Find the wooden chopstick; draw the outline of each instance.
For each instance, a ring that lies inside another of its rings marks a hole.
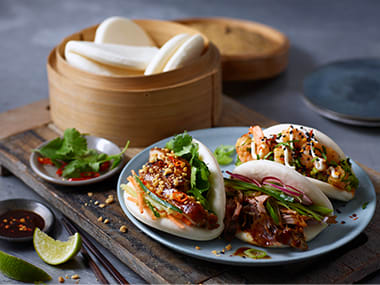
[[[79,232],[82,238],[82,240],[84,244],[87,248],[98,260],[110,274],[119,284],[130,284],[117,270],[106,258],[87,238],[81,230],[74,224],[69,221],[67,217],[63,216],[63,218],[66,222],[67,223],[78,232]]]
[[[101,283],[102,284],[110,284],[98,266],[91,257],[88,253],[85,247],[82,246],[81,251],[82,254],[85,260],[86,261],[87,261],[90,267],[94,273],[96,277]],[[71,235],[75,234],[76,230],[73,228],[72,228],[71,224],[67,222],[67,220],[63,218],[62,221],[63,224],[69,234]]]

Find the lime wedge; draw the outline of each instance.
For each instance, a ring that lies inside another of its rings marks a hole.
[[[41,269],[17,257],[8,254],[0,250],[0,270],[4,275],[8,277],[19,281],[32,283],[37,282],[47,281],[51,279],[51,276]]]
[[[37,253],[43,261],[48,264],[55,265],[61,264],[68,261],[78,253],[81,247],[82,243],[81,237],[78,232],[69,237],[68,241],[63,241],[55,240],[42,231],[37,227],[34,232],[33,241],[34,247]]]

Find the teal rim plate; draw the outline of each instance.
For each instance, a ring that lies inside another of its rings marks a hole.
[[[327,64],[320,67],[306,77],[304,81],[304,97],[308,105],[323,116],[341,122],[354,125],[371,126],[380,126],[380,113],[378,109],[380,105],[380,58],[361,58],[338,61]]]
[[[376,203],[376,196],[374,187],[367,174],[354,162],[352,163],[354,171],[360,182],[355,198],[347,203],[337,202],[333,202],[334,208],[340,210],[335,212],[338,224],[330,225],[314,239],[308,243],[309,247],[308,251],[301,251],[290,248],[262,248],[254,246],[236,239],[231,242],[232,249],[221,254],[221,252],[229,243],[220,238],[209,241],[194,241],[177,237],[160,231],[150,227],[140,222],[130,214],[124,202],[123,193],[119,185],[126,183],[132,169],[138,171],[144,163],[148,160],[149,150],[153,147],[164,147],[166,142],[172,138],[167,138],[156,143],[146,148],[132,159],[124,168],[119,176],[117,193],[119,202],[123,211],[136,227],[153,239],[170,248],[183,254],[196,258],[216,263],[244,266],[263,266],[284,264],[297,262],[315,257],[326,253],[338,248],[347,243],[359,235],[366,227],[369,223],[375,211]],[[218,146],[222,144],[227,145],[234,145],[237,138],[248,132],[248,127],[223,127],[221,128],[204,129],[189,132],[189,134],[203,143],[213,151]],[[263,250],[271,257],[268,259],[257,259],[243,258],[239,256],[233,256],[234,251],[241,247],[250,247]],[[224,171],[234,169],[234,164],[220,167]],[[350,218],[354,213],[358,219]],[[201,249],[196,250],[196,246]]]

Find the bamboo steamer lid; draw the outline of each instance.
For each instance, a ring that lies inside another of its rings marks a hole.
[[[198,30],[207,36],[220,50],[222,57],[222,64],[223,80],[230,81],[267,79],[276,76],[286,69],[288,62],[289,41],[285,35],[278,31],[268,26],[256,22],[240,20],[228,18],[188,18],[175,21]]]
[[[168,72],[149,76],[122,77],[94,75],[77,69],[68,65],[59,49],[62,49],[62,43],[50,52],[47,64],[47,69],[49,85],[50,111],[53,123],[60,129],[74,127],[83,132],[107,138],[120,145],[124,144],[127,140],[131,140],[131,146],[145,146],[163,138],[188,130],[213,127],[221,115],[221,80],[220,57],[218,49],[206,40],[205,51],[199,60],[185,67]],[[168,22],[161,26],[163,21],[147,20],[141,22],[157,27],[167,27],[166,31],[154,36],[153,39],[159,44],[163,44],[166,39],[178,33],[179,24]],[[70,39],[83,40],[92,40],[96,29],[96,25],[66,38],[63,42]],[[184,26],[183,30],[192,30],[192,34],[198,32]],[[144,26],[148,33],[153,31],[148,29]]]

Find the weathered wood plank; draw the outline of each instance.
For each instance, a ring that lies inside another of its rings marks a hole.
[[[50,122],[49,105],[48,98],[16,109],[5,112],[0,114],[0,139],[5,138],[20,132],[35,128],[41,126]]]
[[[380,215],[378,210],[372,222],[360,236],[350,243],[328,254],[316,259],[291,265],[260,268],[244,268],[215,264],[195,259],[175,252],[152,240],[136,228],[126,217],[117,202],[102,208],[95,205],[95,201],[104,202],[108,195],[112,195],[116,198],[116,177],[95,185],[73,188],[58,186],[45,182],[35,175],[29,167],[29,156],[32,149],[36,147],[42,142],[57,136],[57,129],[46,123],[35,126],[26,130],[16,131],[17,134],[0,139],[0,165],[4,167],[17,176],[35,191],[90,234],[116,256],[150,283],[301,283],[350,283],[360,280],[372,272],[380,268],[380,245],[378,237],[380,233]],[[218,126],[232,126],[258,124],[266,127],[275,123],[261,115],[248,109],[229,97],[223,97],[224,111]],[[373,170],[364,167],[376,184],[377,193],[380,193],[380,174]],[[125,156],[129,159],[136,155],[142,149],[138,148],[130,148]],[[101,216],[110,220],[110,224],[105,224],[97,220]],[[126,225],[129,229],[127,233],[121,233],[119,229],[121,225]],[[86,192],[93,192],[93,196],[89,197]],[[44,106],[41,102],[38,107]]]

